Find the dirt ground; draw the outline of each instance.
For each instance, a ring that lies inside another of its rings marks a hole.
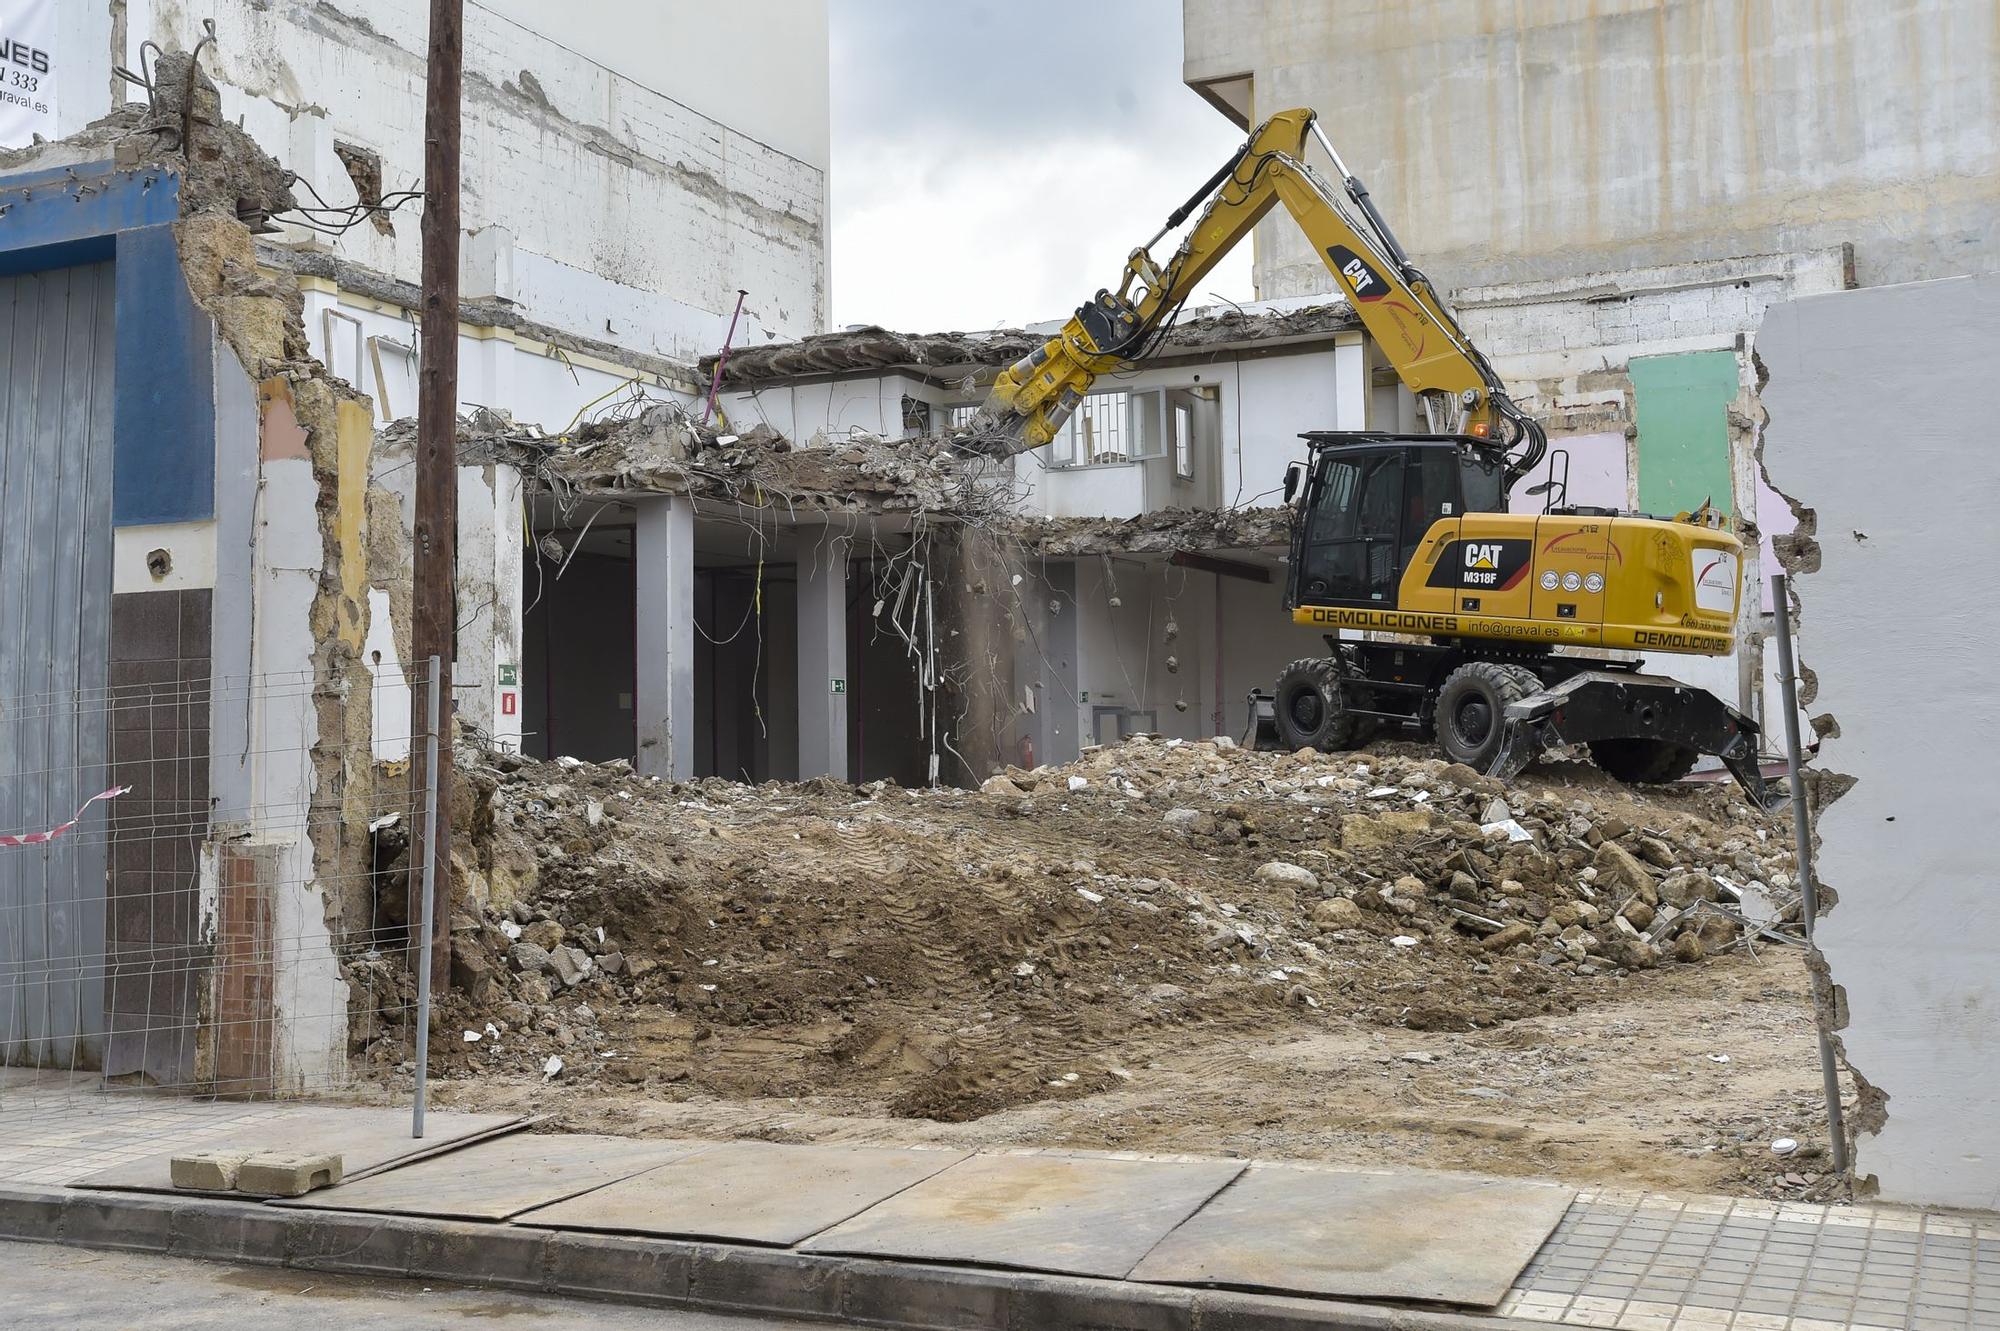
[[[1464,1034],[1374,1028],[1343,1020],[1283,1023],[1255,1035],[1191,1033],[1156,1045],[1123,1083],[1097,1093],[1057,1096],[960,1124],[889,1116],[873,1096],[833,1094],[736,1098],[665,1088],[546,1084],[536,1075],[433,1083],[435,1104],[544,1115],[547,1130],[813,1141],[1126,1150],[1461,1170],[1558,1178],[1578,1185],[1795,1197],[1816,1189],[1825,1158],[1818,1071],[1802,958],[1795,949],[1769,948],[1648,976],[1607,1001],[1571,1015],[1532,1018]],[[1788,1135],[1802,1144],[1789,1159],[1773,1156],[1768,1144]],[[630,1026],[607,1033],[618,1045],[644,1038],[644,1030]],[[767,1056],[787,1056],[775,1041]]]
[[[1718,880],[1788,886],[1781,832],[1725,787],[1682,786],[1639,797],[1580,764],[1534,770],[1506,791],[1467,771],[1393,753],[1297,757],[1157,744],[1121,747],[976,792],[702,782],[652,788],[619,766],[532,764],[488,773],[470,810],[470,885],[490,906],[460,938],[431,1087],[439,1106],[538,1113],[549,1130],[1217,1154],[1536,1175],[1585,1184],[1796,1197],[1826,1190],[1815,1049],[1801,950],[1766,940],[1749,949],[1709,900]],[[1802,1144],[1783,1158],[1769,1148],[1781,1136]]]

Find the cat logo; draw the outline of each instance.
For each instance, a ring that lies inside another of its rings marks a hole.
[[[1499,592],[1511,589],[1527,574],[1532,545],[1531,541],[1516,539],[1491,539],[1487,540],[1456,540],[1447,544],[1426,582],[1428,586]]]
[[[1337,245],[1328,248],[1327,253],[1335,269],[1347,283],[1355,300],[1371,303],[1389,294],[1389,285],[1370,265],[1366,260],[1347,247]]]

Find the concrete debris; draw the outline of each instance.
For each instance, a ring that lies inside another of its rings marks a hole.
[[[182,215],[215,213],[255,222],[294,211],[299,205],[291,189],[296,177],[263,151],[241,127],[223,116],[218,88],[185,52],[168,51],[152,61],[150,103],[130,103],[65,138],[0,153],[0,172],[79,165],[111,157],[120,168],[161,167],[179,175]]]
[[[1170,1044],[1183,1021],[1217,1032],[1336,1017],[1382,1028],[1464,1032],[1579,1007],[1595,987],[1736,946],[1742,926],[1708,908],[1633,910],[1638,874],[1659,901],[1659,871],[1634,853],[1643,835],[1670,845],[1681,876],[1727,869],[1748,854],[1764,882],[1789,872],[1789,853],[1757,840],[1749,807],[1720,785],[1638,794],[1586,769],[1516,782],[1506,798],[1527,842],[1483,828],[1495,783],[1431,758],[1277,753],[1135,738],[1062,766],[1004,769],[980,792],[818,782],[749,786],[713,780],[632,787],[628,766],[465,759],[458,811],[465,930],[457,932],[444,1020],[494,1037],[433,1046],[440,1081],[538,1073],[557,1056],[574,1084],[670,1086],[725,1096],[863,1095],[890,1116],[961,1120],[1045,1098],[1049,1083],[1083,1067],[1072,1091],[1102,1090]],[[385,1002],[375,1059],[402,1058],[397,1012]],[[1389,784],[1391,798],[1365,798],[1371,779]]]
[[[1048,332],[1007,329],[967,333],[901,334],[875,326],[863,326],[789,342],[732,349],[723,368],[724,387],[748,387],[783,379],[906,368],[967,377],[1003,368],[1045,344]],[[1289,311],[1243,310],[1222,306],[1187,313],[1176,323],[1153,356],[1157,360],[1245,344],[1267,345],[1318,337],[1359,325],[1347,303],[1334,301]],[[704,383],[714,373],[715,357],[702,359],[698,370]]]
[[[1163,509],[1126,519],[1076,517],[1023,519],[1015,529],[1024,545],[1040,555],[1049,556],[1192,551],[1266,550],[1286,547],[1290,540],[1290,511],[1280,506],[1236,509]]]
[[[520,467],[533,483],[560,493],[610,494],[631,491],[678,494],[741,505],[946,515],[969,521],[995,521],[1012,512],[1013,483],[983,462],[962,456],[941,438],[888,441],[863,433],[802,449],[765,425],[730,434],[704,425],[676,403],[657,402],[588,422],[566,435],[549,435],[485,409],[461,420],[459,448],[463,463],[501,460]],[[392,458],[414,448],[415,421],[405,419],[384,426],[377,439],[378,456]]]

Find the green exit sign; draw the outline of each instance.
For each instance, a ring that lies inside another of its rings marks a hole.
[[[834,694],[845,694],[847,690],[847,679],[840,677],[831,677],[830,682],[830,692]]]
[[[506,663],[498,665],[498,685],[504,687],[513,687],[518,686],[518,664]]]

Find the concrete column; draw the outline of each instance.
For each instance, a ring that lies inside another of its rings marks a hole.
[[[634,547],[636,566],[636,767],[641,774],[676,780],[691,779],[694,768],[694,513],[689,500],[659,496],[638,502]]]
[[[848,543],[829,534],[824,541],[803,544],[798,565],[797,612],[798,775],[801,780],[822,775],[848,780],[847,611]]]
[[[1078,702],[1078,622],[1075,561],[1047,560],[1031,567],[1021,586],[1022,611],[1030,631],[1025,640],[1016,644],[1015,679],[1024,696],[1014,700],[1017,707],[1026,708],[1028,696],[1033,698],[1033,712],[1023,710],[1019,731],[1032,741],[1036,764],[1072,762],[1079,753],[1083,709]],[[1017,750],[1004,755],[1009,762],[1019,762]]]

